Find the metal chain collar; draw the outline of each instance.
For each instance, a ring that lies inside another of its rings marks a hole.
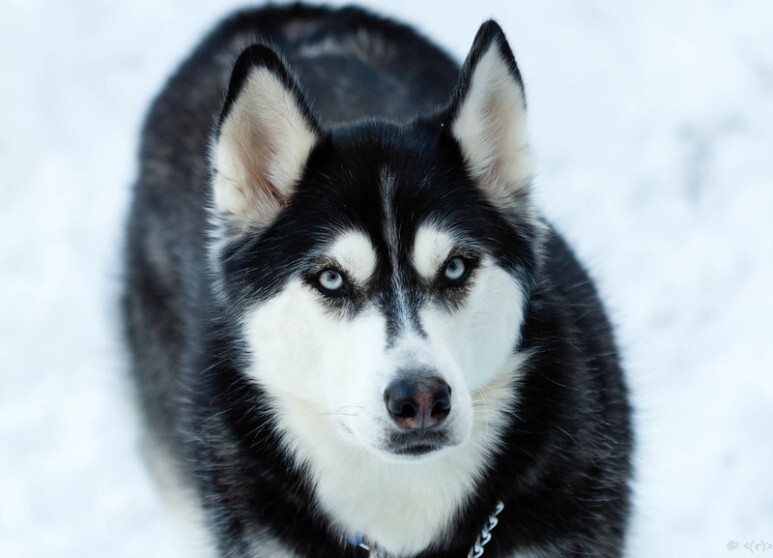
[[[484,553],[484,546],[492,539],[491,531],[498,525],[498,519],[497,517],[504,507],[503,502],[498,501],[492,514],[490,515],[486,524],[481,531],[472,548],[468,554],[468,558],[480,558]]]
[[[504,508],[503,502],[498,501],[493,512],[488,519],[467,555],[466,558],[479,558],[483,556],[485,550],[484,546],[491,540],[492,536],[491,532],[498,524],[498,516]],[[369,558],[395,558],[378,549],[377,547],[368,545],[364,542],[359,542],[357,546],[369,551]]]

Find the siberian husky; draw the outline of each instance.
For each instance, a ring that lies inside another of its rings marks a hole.
[[[194,555],[236,558],[345,557],[611,557],[623,554],[629,505],[631,430],[627,392],[610,325],[591,281],[567,245],[532,205],[532,167],[522,78],[502,29],[492,20],[482,25],[462,66],[410,28],[354,8],[334,9],[296,5],[240,11],[217,26],[174,74],[152,106],[143,131],[139,174],[129,221],[124,311],[133,372],[147,427],[150,455],[167,491],[189,521],[184,531]]]

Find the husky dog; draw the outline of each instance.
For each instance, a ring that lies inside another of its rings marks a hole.
[[[168,490],[189,521],[186,534],[198,555],[229,557],[516,557],[621,556],[629,508],[631,433],[627,393],[610,325],[591,281],[563,240],[534,210],[530,188],[532,169],[522,77],[501,28],[492,21],[483,24],[462,67],[410,28],[356,9],[293,6],[241,11],[220,24],[179,68],[152,106],[143,131],[140,168],[129,221],[124,313],[134,376],[145,416],[152,459]]]

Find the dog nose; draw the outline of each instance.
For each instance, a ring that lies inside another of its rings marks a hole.
[[[451,408],[451,388],[445,381],[437,377],[421,377],[423,378],[400,379],[393,382],[386,389],[384,395],[387,410],[394,421],[402,428],[406,430],[417,430],[433,428],[441,424],[449,415]]]

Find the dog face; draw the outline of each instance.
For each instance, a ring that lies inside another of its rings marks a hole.
[[[214,174],[213,193],[217,236],[212,245],[212,258],[225,304],[241,324],[249,375],[282,407],[292,406],[294,420],[331,426],[345,443],[367,448],[389,460],[418,459],[466,443],[491,385],[509,387],[524,309],[537,259],[540,226],[530,210],[528,188],[531,171],[525,132],[525,106],[519,73],[500,28],[490,23],[480,30],[446,111],[401,127],[383,122],[362,123],[325,131],[319,127],[288,68],[269,48],[253,45],[237,60],[213,149]]]

